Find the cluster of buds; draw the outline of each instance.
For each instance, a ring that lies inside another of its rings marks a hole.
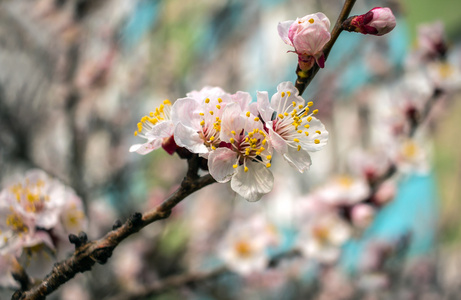
[[[283,156],[286,161],[301,172],[307,170],[311,164],[309,152],[318,151],[326,145],[328,134],[324,126],[315,116],[319,110],[311,110],[313,102],[306,103],[291,82],[284,82],[278,85],[277,90],[269,102],[268,92],[258,92],[256,103],[251,103],[251,96],[245,92],[230,94],[217,87],[206,87],[201,90],[189,93],[186,98],[178,99],[173,105],[167,100],[147,116],[142,117],[135,135],[147,138],[147,143],[134,145],[129,150],[144,154],[162,147],[170,154],[183,148],[208,160],[208,170],[215,180],[222,183],[230,181],[233,190],[249,201],[256,201],[272,190],[274,178],[270,168],[274,150]]]

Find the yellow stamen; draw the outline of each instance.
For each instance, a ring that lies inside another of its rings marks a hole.
[[[270,168],[271,166],[270,162],[269,164],[268,162],[266,165],[266,168]]]
[[[295,138],[294,137],[293,141],[299,143],[301,141],[299,139]]]
[[[320,140],[316,139],[314,141],[315,144],[319,144],[320,142]]]
[[[311,101],[309,102],[308,103],[307,105],[310,107],[313,106],[313,102]]]
[[[235,141],[235,139],[234,138],[230,138],[230,143],[234,143]]]
[[[267,155],[266,158],[269,160],[271,160],[272,156],[271,155]]]
[[[300,151],[301,147],[302,146],[298,145],[297,150],[298,151]]]
[[[236,165],[235,163],[233,166],[234,169],[238,167],[237,163]]]
[[[311,113],[316,114],[318,113],[318,109],[316,109]]]
[[[136,130],[134,133],[134,136],[137,136],[138,134],[138,132]]]
[[[221,107],[220,105],[216,105],[216,106],[219,110]]]
[[[250,112],[248,110],[246,113],[247,118],[248,117],[250,117]]]
[[[245,166],[244,168],[244,172],[248,172],[248,167]]]
[[[204,126],[205,125],[205,121],[203,119],[200,123],[201,126]]]
[[[209,97],[208,99],[207,97],[205,100],[205,104],[206,102],[208,104],[210,101]]]
[[[220,98],[216,99],[218,100],[218,103],[222,103],[223,100]]]
[[[254,121],[258,122],[260,120],[257,116],[256,118],[255,116]]]

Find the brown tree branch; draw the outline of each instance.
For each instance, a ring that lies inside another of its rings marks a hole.
[[[169,217],[173,208],[186,197],[200,189],[215,182],[210,174],[200,177],[197,174],[199,167],[200,160],[197,155],[193,155],[188,161],[189,167],[187,175],[183,180],[180,186],[173,194],[157,207],[145,214],[135,213],[123,224],[107,234],[102,238],[98,240],[88,242],[85,233],[80,233],[78,237],[74,235],[69,236],[70,241],[75,244],[76,249],[73,255],[67,259],[54,265],[51,273],[46,276],[46,278],[28,291],[16,291],[11,299],[32,300],[46,299],[44,298],[57,289],[63,284],[73,278],[77,273],[89,271],[95,263],[104,264],[110,257],[113,251],[124,239],[137,232],[146,226],[156,221]]]
[[[343,31],[342,24],[348,17],[356,1],[357,0],[346,0],[334,27],[331,33],[331,38],[329,42],[324,46],[323,51],[326,61],[332,48],[340,34]],[[306,88],[308,86],[319,70],[319,68],[317,64],[307,71],[302,71],[298,63],[296,71],[297,76],[298,76],[296,81],[295,86],[298,90],[300,95],[302,95]]]

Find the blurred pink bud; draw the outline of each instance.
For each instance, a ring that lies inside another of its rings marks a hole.
[[[324,68],[325,57],[322,51],[325,45],[330,39],[330,34],[329,30],[330,26],[330,21],[324,14],[319,12],[319,13],[307,15],[294,21],[285,21],[278,24],[278,31],[280,36],[285,43],[295,48],[294,52],[298,54],[298,59],[299,65],[302,70],[308,70],[316,63],[320,68]]]
[[[370,34],[380,36],[388,33],[393,30],[396,25],[395,17],[392,12],[389,8],[376,7],[371,10],[365,14],[357,16],[353,16],[349,18],[343,22],[343,29],[347,31],[351,31],[358,32],[364,34]]]
[[[353,207],[351,213],[351,217],[353,225],[359,228],[365,228],[369,226],[373,220],[375,215],[375,210],[371,205],[367,204],[358,204]]]
[[[393,181],[384,181],[379,187],[375,194],[373,199],[375,203],[381,206],[386,204],[391,201],[395,197],[396,191],[396,187]]]

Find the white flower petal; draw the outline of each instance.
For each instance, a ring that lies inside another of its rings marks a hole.
[[[129,152],[136,152],[140,154],[144,155],[151,152],[152,151],[161,147],[162,143],[162,139],[155,139],[155,140],[148,142],[144,144],[136,144],[131,146],[129,150]]]
[[[247,162],[248,171],[244,173],[244,166],[242,165],[237,168],[237,172],[235,174],[232,178],[231,184],[231,188],[240,195],[244,198],[249,201],[256,201],[260,199],[264,194],[266,194],[272,190],[274,179],[272,172],[262,164],[254,162]]]
[[[235,131],[240,130],[244,128],[245,122],[244,117],[241,116],[242,111],[240,107],[236,102],[231,104],[227,105],[223,113],[222,117],[220,137],[221,141],[229,142],[230,138],[234,136],[230,131]]]
[[[288,151],[283,156],[286,161],[292,166],[296,168],[299,172],[303,173],[305,170],[309,170],[309,168],[312,163],[309,153],[305,150],[301,148],[298,152],[297,149],[292,147],[288,147]]]
[[[181,122],[186,126],[193,128],[197,130],[200,123],[200,117],[198,114],[201,107],[199,103],[195,99],[191,98],[181,98],[174,103],[172,107],[172,120],[174,124]]]
[[[238,163],[238,159],[236,153],[231,150],[227,148],[218,148],[210,153],[208,159],[208,167],[210,173],[216,181],[223,183],[229,181],[234,173],[236,169],[232,168],[234,164]]]
[[[322,122],[313,116],[312,119],[309,123],[310,127],[309,128],[309,136],[302,136],[301,143],[302,148],[310,152],[315,152],[320,150],[326,145],[328,140],[329,134]],[[316,133],[316,131],[320,131],[320,134]],[[314,143],[317,139],[319,143]]]
[[[279,154],[283,155],[288,152],[288,148],[287,141],[284,139],[277,133],[273,130],[273,122],[271,121],[272,122],[267,122],[266,125],[269,131],[269,136],[270,144]]]
[[[291,46],[293,46],[293,45],[288,36],[289,29],[291,25],[292,25],[294,21],[292,20],[287,20],[289,21],[280,22],[278,23],[278,27],[277,27],[279,35],[285,43]]]
[[[204,143],[202,139],[195,129],[186,126],[179,122],[176,126],[174,133],[174,137],[175,141],[178,146],[186,148],[193,153],[207,153],[208,149]]]
[[[264,122],[267,122],[271,121],[274,110],[270,105],[269,100],[268,93],[264,91],[265,92],[257,92],[257,104],[259,113],[261,116]]]
[[[174,132],[174,127],[175,127],[172,121],[164,121],[157,124],[149,131],[145,133],[145,136],[150,140],[157,139],[161,138],[161,139],[170,137]]]

